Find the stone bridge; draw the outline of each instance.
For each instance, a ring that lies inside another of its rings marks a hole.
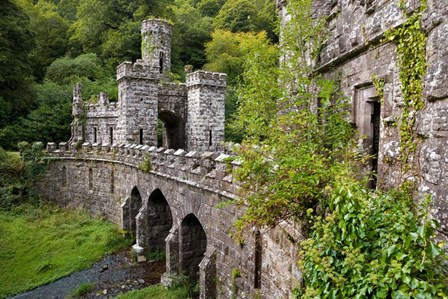
[[[147,253],[166,251],[166,272],[161,279],[166,286],[180,273],[187,275],[192,282],[200,282],[200,298],[250,298],[258,293],[264,298],[288,298],[291,287],[298,282],[299,274],[293,261],[297,254],[292,240],[300,237],[291,225],[284,224],[283,229],[266,232],[254,231],[248,232],[243,244],[238,244],[228,235],[240,212],[235,205],[221,205],[236,198],[236,188],[229,171],[231,167],[238,167],[237,163],[227,161],[229,155],[215,152],[199,153],[137,145],[107,145],[84,143],[80,149],[73,144],[60,143],[58,147],[52,142],[46,147],[51,161],[47,175],[42,185],[42,194],[62,205],[82,208],[94,215],[102,216],[118,224],[133,236],[136,243],[135,248],[142,247]]]

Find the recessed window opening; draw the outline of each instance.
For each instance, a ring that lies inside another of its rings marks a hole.
[[[368,103],[372,106],[371,121],[371,126],[372,130],[371,134],[372,138],[372,146],[371,153],[372,157],[371,162],[371,167],[372,177],[370,181],[370,188],[376,189],[377,183],[378,159],[379,150],[380,130],[380,119],[381,105],[379,101],[378,101]]]
[[[114,175],[114,171],[112,168],[111,173],[111,177],[110,186],[110,190],[111,194],[113,194],[115,190],[114,189],[114,180],[115,182]]]
[[[93,188],[93,172],[92,168],[89,168],[88,181],[89,186],[89,190],[92,190]]]
[[[113,145],[113,127],[110,127],[109,130],[109,141],[110,145]]]
[[[62,174],[61,178],[62,182],[62,186],[64,186],[64,188],[67,184],[67,169],[64,165],[62,168],[61,174]]]
[[[140,129],[139,132],[139,144],[142,145],[143,145],[143,129]]]
[[[261,235],[259,231],[258,230],[255,234],[255,269],[254,278],[255,276],[254,284],[254,288],[259,289],[261,288],[261,281],[262,261],[262,240]]]
[[[213,145],[212,138],[212,130],[209,130],[209,146],[212,146]]]
[[[163,73],[164,69],[164,65],[163,67],[164,61],[164,54],[165,53],[161,52],[159,54],[159,69],[160,73]]]
[[[93,143],[97,143],[97,127],[93,127]]]

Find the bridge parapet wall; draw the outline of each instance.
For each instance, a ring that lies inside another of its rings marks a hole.
[[[237,185],[231,174],[231,169],[238,166],[238,162],[234,161],[231,155],[220,152],[210,152],[200,153],[192,151],[188,152],[182,149],[176,151],[172,149],[158,148],[153,146],[130,144],[108,145],[110,144],[93,144],[86,142],[80,147],[70,143],[62,142],[57,145],[54,143],[47,143],[47,151],[50,157],[58,159],[70,159],[89,160],[106,161],[123,164],[140,169],[141,171],[148,172],[180,181],[217,193],[225,195],[231,198],[236,197],[237,191]]]

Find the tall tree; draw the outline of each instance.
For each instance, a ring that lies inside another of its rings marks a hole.
[[[124,60],[134,60],[140,57],[140,22],[144,19],[151,16],[156,17],[166,17],[171,15],[171,0],[155,1],[140,0],[136,1],[114,0],[80,0],[77,9],[76,21],[70,27],[70,40],[74,50],[73,54],[77,55],[89,52],[95,53],[108,63],[111,70],[115,68],[118,63]]]
[[[175,72],[182,68],[184,64],[188,64],[193,65],[194,68],[200,68],[206,63],[205,54],[205,43],[211,40],[212,22],[212,18],[208,17],[202,17],[198,9],[186,2],[177,1],[177,6],[173,7],[174,13],[174,21],[175,23],[173,41],[173,69]]]
[[[30,62],[33,70],[33,74],[38,81],[41,81],[45,75],[46,69],[55,59],[65,55],[68,47],[67,31],[68,29],[68,21],[59,15],[56,5],[51,2],[40,1],[35,4],[33,0],[16,0],[30,18],[30,29],[34,35],[36,44],[30,55]]]
[[[33,103],[33,91],[30,85],[31,70],[30,65],[29,55],[34,46],[34,39],[30,29],[30,22],[28,17],[18,5],[13,0],[4,0],[0,6],[0,108],[0,128],[13,121],[18,117],[26,114],[29,110]]]
[[[233,32],[243,32],[256,31],[254,32],[266,31],[271,40],[276,41],[275,27],[276,19],[276,14],[274,1],[270,0],[257,0],[253,1],[249,0],[228,0],[222,7],[218,14],[214,19],[214,25],[216,29],[229,30]]]

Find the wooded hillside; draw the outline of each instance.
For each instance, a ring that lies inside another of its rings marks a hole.
[[[115,67],[124,60],[134,61],[140,57],[140,25],[142,20],[152,17],[170,19],[175,25],[172,49],[172,78],[179,81],[184,78],[184,65],[192,65],[194,69],[204,68],[208,70],[228,73],[230,78],[227,102],[227,119],[231,120],[237,101],[236,97],[232,91],[242,71],[243,56],[249,47],[254,46],[261,40],[276,42],[275,25],[276,14],[273,0],[138,0],[134,1],[114,0],[5,0],[0,8],[0,147],[14,149],[19,141],[65,141],[69,139],[70,133],[72,86],[77,82],[82,82],[85,100],[95,100],[95,96],[101,91],[108,92],[112,101],[118,98],[115,80]],[[227,134],[229,139],[240,139],[231,129]]]

